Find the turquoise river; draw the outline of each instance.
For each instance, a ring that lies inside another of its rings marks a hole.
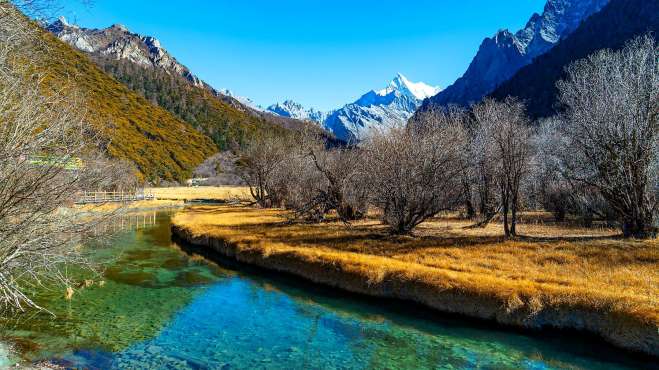
[[[592,337],[573,332],[523,333],[461,318],[450,317],[413,305],[395,301],[373,300],[307,284],[294,279],[223,262],[217,263],[188,247],[183,248],[171,240],[169,214],[162,212],[138,216],[125,222],[123,231],[106,243],[87,245],[92,259],[105,267],[102,276],[87,276],[82,270],[66,272],[80,281],[90,280],[78,286],[71,300],[65,300],[61,289],[40,288],[34,292],[53,315],[43,312],[28,313],[1,321],[0,340],[15,347],[21,357],[10,360],[28,363],[46,360],[66,368],[83,369],[474,369],[619,369],[656,368],[649,360],[635,357],[611,347]]]

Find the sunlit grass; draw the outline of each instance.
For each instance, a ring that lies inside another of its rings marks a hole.
[[[579,228],[542,224],[542,214],[522,215],[526,223],[519,225],[520,237],[514,240],[503,240],[501,224],[492,224],[482,229],[467,229],[471,222],[451,217],[437,218],[421,225],[414,236],[392,237],[376,219],[356,222],[349,226],[339,222],[316,224],[288,224],[284,210],[264,210],[242,207],[220,207],[198,206],[176,215],[173,222],[196,236],[211,236],[266,257],[294,255],[297,259],[328,266],[359,275],[371,283],[378,283],[387,280],[414,281],[441,289],[456,289],[504,302],[506,311],[522,309],[534,313],[546,307],[583,307],[592,311],[615,312],[649,324],[659,325],[659,241],[624,240],[618,237],[616,230]]]
[[[146,192],[151,193],[158,199],[163,200],[182,200],[203,199],[227,201],[232,200],[239,200],[241,201],[250,199],[249,187],[239,186],[201,186],[199,187],[181,187],[153,188],[147,189]]]

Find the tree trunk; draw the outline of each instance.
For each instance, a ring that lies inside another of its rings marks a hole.
[[[652,226],[651,219],[650,221],[639,218],[629,218],[631,219],[624,220],[622,225],[623,233],[624,238],[631,238],[646,239],[655,238],[659,235],[659,231],[657,227]]]
[[[466,217],[469,219],[473,219],[475,216],[476,211],[472,201],[472,193],[470,185],[468,180],[464,179],[463,178],[464,196],[464,200],[465,204],[464,204],[466,212]]]
[[[516,230],[517,218],[517,198],[518,198],[517,194],[514,194],[512,198],[511,207],[511,221],[510,234],[513,236],[517,236]]]
[[[510,237],[510,232],[508,220],[509,206],[509,201],[507,193],[505,189],[502,189],[502,209],[503,217],[504,229],[504,233],[506,238]]]

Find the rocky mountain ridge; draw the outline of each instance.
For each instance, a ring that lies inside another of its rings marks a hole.
[[[493,37],[485,39],[464,75],[453,84],[437,95],[429,99],[431,104],[446,106],[452,104],[466,106],[478,101],[509,79],[519,70],[530,63],[537,57],[544,54],[561,40],[576,30],[583,21],[593,14],[600,11],[610,0],[548,0],[541,15],[536,13],[532,15],[524,28],[514,33],[507,30],[500,30]]]
[[[158,68],[172,74],[179,75],[185,78],[195,86],[214,90],[210,86],[197,77],[186,67],[180,63],[162,47],[160,42],[157,38],[150,36],[143,36],[129,31],[124,25],[116,24],[104,29],[92,29],[84,28],[68,23],[63,16],[45,28],[60,39],[81,50],[90,53],[97,53],[101,55],[119,60],[127,60],[140,66]]]

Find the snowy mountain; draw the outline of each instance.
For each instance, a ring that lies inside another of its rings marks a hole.
[[[464,75],[454,83],[436,96],[430,99],[430,103],[443,106],[454,104],[466,106],[481,99],[511,77],[520,69],[529,64],[537,57],[547,52],[562,39],[574,32],[581,23],[591,15],[600,11],[610,0],[548,0],[544,8],[543,15],[533,14],[525,27],[514,34],[507,30],[498,31],[492,38],[486,38],[482,43],[476,55]]]
[[[270,106],[265,111],[284,117],[287,117],[317,122],[322,123],[326,117],[326,113],[316,110],[313,108],[305,109],[302,105],[291,100],[287,100],[282,103],[277,103]]]
[[[356,101],[330,113],[324,121],[323,124],[326,129],[334,134],[340,139],[347,141],[357,141],[365,138],[369,130],[377,128],[383,129],[404,123],[410,118],[425,99],[438,93],[440,89],[421,82],[413,83],[406,78],[402,74],[398,74],[383,90],[372,90],[362,96]]]
[[[318,122],[328,131],[332,133],[338,138],[345,141],[358,141],[363,139],[371,129],[391,127],[406,122],[418,108],[425,99],[438,93],[440,89],[421,82],[416,83],[409,81],[403,74],[398,74],[386,87],[380,90],[372,90],[363,95],[357,100],[338,109],[328,112],[322,112],[312,108],[308,109],[296,102],[289,100],[269,106],[265,111],[279,116],[295,118],[302,120]]]

